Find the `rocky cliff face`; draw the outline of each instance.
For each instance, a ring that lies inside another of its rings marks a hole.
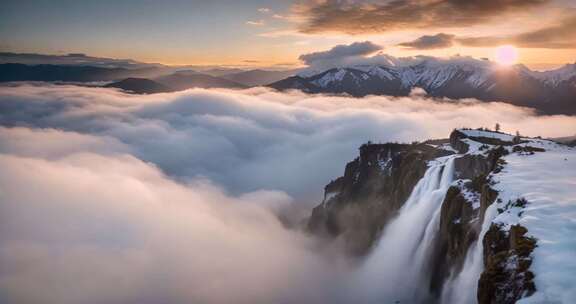
[[[478,302],[481,304],[514,303],[523,296],[529,296],[533,294],[536,288],[533,281],[534,275],[530,268],[532,261],[531,254],[536,245],[536,240],[530,237],[526,236],[527,229],[520,225],[513,225],[509,231],[504,230],[498,225],[492,225],[489,230],[484,239],[484,263],[485,269],[480,278],[478,288]]]
[[[344,175],[326,185],[324,201],[313,210],[308,226],[312,233],[329,237],[343,242],[349,253],[362,256],[368,253],[392,218],[396,215],[427,168],[427,162],[435,158],[456,153],[460,154],[454,161],[454,182],[447,192],[441,207],[438,232],[431,252],[429,282],[430,293],[439,298],[444,284],[462,269],[471,244],[478,240],[486,209],[498,199],[498,192],[492,189],[491,174],[500,171],[505,163],[502,159],[508,152],[526,148],[510,147],[521,142],[518,138],[507,136],[486,137],[485,133],[463,132],[455,130],[445,144],[441,142],[414,144],[365,144],[360,149],[360,156],[346,166]],[[482,241],[484,248],[484,269],[478,284],[478,303],[513,303],[521,297],[529,295],[534,291],[533,275],[529,268],[531,264],[531,253],[536,245],[535,240],[525,236],[526,229],[518,224],[509,231],[493,223]]]
[[[344,243],[348,252],[354,255],[365,255],[372,246],[387,222],[396,214],[426,170],[426,162],[437,157],[452,153],[424,144],[390,144],[366,144],[360,147],[360,156],[346,165],[344,175],[329,183],[325,188],[324,202],[314,208],[308,224],[309,230],[315,234],[337,238]]]

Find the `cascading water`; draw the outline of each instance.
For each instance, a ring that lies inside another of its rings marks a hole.
[[[425,303],[430,301],[429,289],[427,285],[427,268],[432,248],[432,243],[439,230],[439,221],[441,206],[447,191],[453,180],[454,162],[455,155],[436,159],[431,162],[424,176],[417,184],[406,202],[400,210],[398,216],[386,226],[378,243],[357,274],[354,284],[356,300],[363,303]]]
[[[486,209],[482,226],[478,239],[468,251],[462,270],[455,276],[448,281],[445,285],[442,292],[442,304],[448,304],[461,303],[468,304],[477,303],[477,297],[478,280],[483,269],[483,239],[497,213],[497,209],[496,204],[492,204]]]

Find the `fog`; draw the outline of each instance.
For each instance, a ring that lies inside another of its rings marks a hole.
[[[504,131],[514,132],[518,130],[524,135],[559,136],[576,134],[576,118],[561,116],[534,116],[529,110],[505,104],[446,100],[439,102],[418,94],[397,98],[377,96],[360,99],[317,95],[311,96],[296,92],[286,94],[274,92],[261,88],[242,91],[192,90],[175,93],[147,95],[129,95],[108,89],[67,86],[20,86],[0,89],[0,125],[63,130],[98,137],[94,140],[108,142],[99,149],[119,149],[140,159],[155,164],[167,174],[182,180],[204,176],[234,194],[264,189],[285,191],[300,203],[310,206],[319,202],[323,187],[329,180],[342,174],[345,164],[356,156],[358,147],[369,140],[376,142],[398,141],[403,142],[433,138],[446,138],[454,127],[493,127],[498,121]],[[73,149],[73,142],[67,142],[68,148]]]
[[[351,270],[351,265],[334,250],[322,250],[318,241],[299,229],[286,227],[277,217],[288,209],[307,210],[320,202],[324,185],[343,172],[345,164],[356,156],[358,146],[364,142],[409,141],[446,137],[454,127],[491,127],[498,121],[505,132],[520,131],[523,135],[560,136],[576,134],[576,118],[563,116],[535,116],[530,110],[499,103],[484,103],[472,100],[433,100],[417,92],[410,96],[397,98],[376,96],[361,99],[320,95],[307,95],[298,92],[280,93],[261,88],[240,91],[220,90],[191,90],[175,93],[147,95],[131,95],[110,89],[44,85],[18,85],[0,87],[0,272],[0,302],[19,303],[310,303],[335,302]]]

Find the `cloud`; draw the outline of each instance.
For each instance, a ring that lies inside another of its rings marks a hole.
[[[429,99],[419,90],[407,97],[373,96],[359,99],[298,93],[281,93],[262,88],[239,91],[198,89],[175,93],[144,95],[129,95],[110,89],[55,85],[21,85],[0,88],[0,229],[0,265],[6,265],[0,273],[0,300],[9,303],[338,303],[352,268],[341,258],[318,251],[316,241],[297,230],[288,229],[277,219],[280,213],[295,206],[318,204],[325,183],[342,173],[345,163],[356,156],[358,146],[363,142],[408,141],[446,137],[455,126],[491,126],[498,121],[504,130],[529,135],[558,136],[576,134],[576,118],[563,116],[535,116],[530,110],[499,103]]]
[[[564,18],[555,24],[538,29],[518,34],[506,36],[459,37],[449,34],[441,33],[434,35],[425,35],[413,41],[400,43],[399,46],[415,49],[430,49],[451,47],[455,43],[465,46],[472,47],[490,47],[509,44],[524,48],[570,49],[576,47],[576,19],[575,15],[570,17]]]
[[[299,74],[304,76],[309,75],[314,75],[332,68],[345,67],[351,67],[361,65],[405,66],[406,65],[413,65],[421,62],[426,59],[441,60],[444,59],[426,56],[404,57],[396,57],[385,54],[382,52],[374,53],[384,48],[369,41],[358,42],[347,45],[338,45],[327,51],[315,52],[301,55],[299,58],[308,67],[300,71]]]
[[[457,40],[461,45],[477,47],[494,46],[505,44],[513,44],[516,46],[526,48],[536,48],[565,49],[576,48],[576,19],[576,15],[563,19],[557,24],[541,28],[533,31],[525,32],[520,34],[502,37],[493,36],[473,37],[466,37],[458,38]]]
[[[266,14],[270,13],[273,11],[269,8],[260,8],[259,7],[258,12]]]
[[[127,155],[107,156],[86,152],[70,154],[54,161],[0,153],[0,180],[2,220],[0,224],[0,264],[6,266],[0,275],[0,289],[2,302],[59,304],[76,303],[320,303],[327,300],[329,285],[339,275],[312,249],[313,241],[300,233],[287,230],[261,202],[283,205],[291,200],[284,193],[256,191],[236,198],[227,196],[222,190],[207,182],[199,181],[189,184],[180,184],[173,182],[152,165]]]
[[[308,206],[316,204],[322,195],[322,189],[326,182],[342,173],[343,164],[355,157],[357,147],[367,141],[410,141],[420,139],[446,137],[454,127],[465,126],[473,127],[490,126],[499,121],[503,128],[512,131],[519,130],[526,135],[561,136],[576,133],[572,118],[561,117],[533,116],[528,110],[498,103],[483,103],[470,101],[459,104],[448,102],[439,103],[425,97],[395,97],[377,96],[358,99],[317,95],[311,96],[299,93],[283,94],[260,88],[244,91],[208,90],[192,90],[170,94],[130,95],[109,89],[68,86],[22,86],[0,89],[0,125],[7,127],[21,127],[55,129],[97,137],[108,142],[116,142],[115,150],[122,147],[136,157],[156,165],[167,174],[180,180],[201,177],[207,178],[234,194],[266,189],[286,192],[295,199],[296,203]],[[305,168],[318,168],[311,173]]]
[[[265,24],[264,20],[260,20],[256,21],[251,20],[246,22],[247,25],[256,26],[261,26],[265,25]]]
[[[324,63],[342,62],[355,57],[362,57],[376,52],[383,49],[382,47],[369,41],[357,42],[347,45],[338,45],[327,51],[315,52],[299,56],[299,59],[309,66],[321,65]]]
[[[349,34],[360,34],[381,33],[399,30],[461,27],[491,22],[507,14],[519,12],[549,3],[551,0],[476,0],[472,1],[444,0],[421,1],[415,0],[377,2],[367,1],[351,1],[326,0],[322,1],[305,1],[294,6],[293,11],[305,20],[299,30],[305,33],[339,32]]]
[[[66,65],[81,65],[102,67],[109,68],[147,68],[154,67],[155,64],[144,63],[135,61],[130,59],[119,59],[95,57],[80,53],[73,53],[65,55],[50,55],[30,53],[22,53],[0,52],[0,64],[9,63],[19,63],[33,65],[43,64]]]
[[[453,46],[454,35],[447,34],[443,33],[439,33],[435,35],[425,35],[420,37],[415,40],[410,42],[400,43],[399,45],[407,48],[416,49],[423,49],[421,50],[432,49],[447,48]]]

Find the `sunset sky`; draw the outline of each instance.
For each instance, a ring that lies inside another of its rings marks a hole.
[[[468,55],[480,58],[494,58],[496,47],[509,44],[518,48],[519,62],[537,69],[545,69],[576,61],[576,0],[502,0],[470,1],[444,0],[360,1],[214,0],[210,1],[186,0],[155,1],[151,0],[112,0],[90,1],[64,0],[22,0],[3,3],[0,12],[0,51],[53,54],[80,53],[113,58],[131,58],[139,61],[178,65],[240,65],[275,67],[289,67],[301,64],[298,57],[302,54],[329,49],[336,45],[368,40],[382,47],[378,52],[398,56],[430,55],[435,56]]]

